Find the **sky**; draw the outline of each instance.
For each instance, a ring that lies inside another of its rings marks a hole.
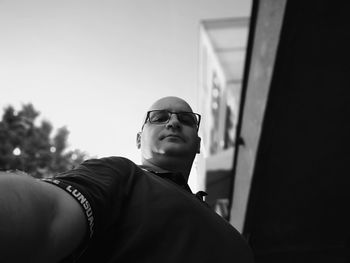
[[[198,86],[199,26],[201,20],[232,17],[246,17],[250,15],[251,1],[247,0],[93,0],[62,0],[58,1],[44,0],[0,0],[0,110],[11,104],[19,110],[22,104],[31,103],[40,113],[40,119],[49,120],[55,128],[66,126],[69,131],[69,148],[81,150],[94,157],[101,157],[114,155],[127,157],[137,163],[140,163],[139,151],[136,147],[136,133],[140,130],[145,112],[154,101],[164,96],[180,96],[191,104],[194,111],[198,108]]]

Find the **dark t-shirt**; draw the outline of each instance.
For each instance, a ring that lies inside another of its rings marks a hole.
[[[181,186],[181,182],[174,183],[169,177],[174,177],[174,174],[158,174],[142,169],[128,159],[118,157],[87,160],[75,169],[56,176],[51,182],[69,192],[81,205],[85,213],[89,228],[84,252],[77,262],[119,262],[176,262],[180,263],[189,262],[252,262],[252,255],[248,246],[239,233],[226,221],[214,212],[202,201],[197,198],[189,189],[186,183]]]

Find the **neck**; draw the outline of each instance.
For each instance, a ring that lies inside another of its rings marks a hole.
[[[144,165],[153,169],[156,171],[163,172],[167,171],[174,172],[179,172],[183,175],[187,182],[191,169],[192,163],[191,161],[190,166],[182,161],[177,160],[179,159],[171,158],[167,157],[164,161],[162,158],[158,158],[155,160],[154,158],[148,159],[146,159],[142,158],[142,165]]]

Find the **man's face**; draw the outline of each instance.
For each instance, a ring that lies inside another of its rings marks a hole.
[[[168,123],[164,124],[151,124],[150,122],[146,122],[142,132],[138,139],[139,145],[138,145],[141,149],[142,158],[148,160],[156,158],[161,156],[165,156],[194,158],[195,155],[199,150],[200,139],[197,134],[197,127],[185,124],[179,121],[177,114],[172,114]],[[172,97],[167,97],[156,101],[149,110],[167,110],[173,112],[192,112],[192,110],[188,104],[180,98]]]

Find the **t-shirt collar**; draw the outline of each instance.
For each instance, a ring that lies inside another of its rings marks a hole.
[[[162,178],[168,179],[172,181],[178,185],[184,188],[192,193],[183,175],[179,172],[173,172],[165,170],[158,171],[153,168],[143,165],[139,165],[140,168],[144,170],[152,173]]]

